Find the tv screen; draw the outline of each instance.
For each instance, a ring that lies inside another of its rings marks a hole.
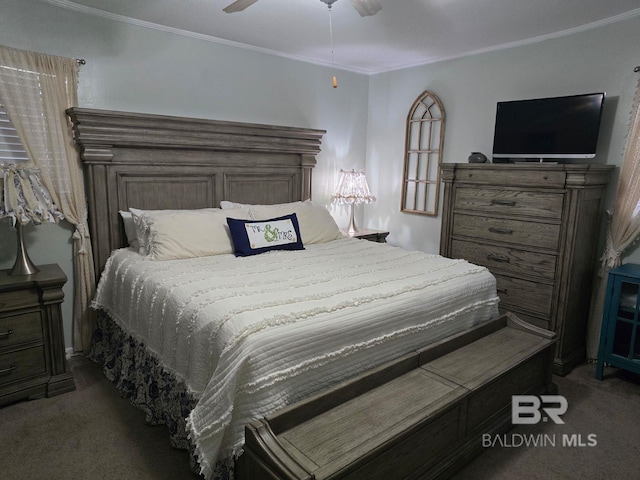
[[[530,159],[541,160],[547,158],[593,158],[595,155],[605,93],[592,93],[572,96],[498,102],[497,106],[493,150],[493,157],[498,158]]]

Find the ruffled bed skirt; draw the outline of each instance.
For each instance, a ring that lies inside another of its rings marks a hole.
[[[183,383],[160,365],[156,358],[144,348],[144,344],[125,332],[103,311],[98,311],[97,323],[89,358],[95,362],[102,365],[105,376],[116,386],[123,397],[129,398],[134,406],[146,413],[146,423],[153,425],[166,424],[170,435],[170,442],[173,447],[190,451],[191,467],[194,472],[199,472],[199,467],[193,453],[194,449],[188,437],[186,426],[186,419],[197,401],[189,392]],[[233,466],[223,462],[217,462],[214,480],[233,480]]]

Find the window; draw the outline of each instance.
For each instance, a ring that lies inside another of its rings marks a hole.
[[[29,160],[28,156],[21,141],[4,108],[3,104],[0,101],[0,164],[18,163],[23,162],[28,162]]]
[[[53,122],[49,112],[59,109],[55,99],[60,92],[69,89],[69,82],[63,73],[58,74],[53,73],[37,72],[32,69],[19,68],[0,64],[0,78],[7,88],[2,89],[0,100],[0,162],[8,163],[31,162],[24,145],[28,145],[28,150],[37,160],[38,167],[46,173],[53,188],[59,195],[68,193],[69,185],[61,176],[61,171],[55,159],[64,159],[66,155],[65,145],[59,141],[60,135],[57,124]],[[16,124],[12,125],[3,104],[14,106],[10,111]],[[15,127],[18,123],[23,138],[18,137]]]
[[[425,91],[416,99],[407,117],[404,172],[401,211],[406,212],[434,216],[438,215],[438,206],[440,170],[444,137],[445,119],[445,113],[444,108],[438,97],[429,91]]]

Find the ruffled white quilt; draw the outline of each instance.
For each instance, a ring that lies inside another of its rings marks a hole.
[[[199,400],[187,422],[203,475],[211,478],[217,460],[239,454],[244,441],[244,424],[396,357],[496,316],[498,300],[494,278],[486,269],[468,263],[361,240],[345,239],[308,246],[303,251],[278,251],[240,259],[229,254],[183,260],[151,261],[127,249],[118,250],[110,257],[100,282],[93,306],[108,311],[119,325],[144,343],[168,370],[181,379]]]

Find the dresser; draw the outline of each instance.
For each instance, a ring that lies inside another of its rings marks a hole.
[[[64,296],[62,289],[67,279],[64,273],[57,264],[39,266],[40,271],[31,275],[14,276],[8,275],[8,270],[0,271],[0,406],[22,399],[51,396],[76,389],[74,381],[66,362],[61,306]]]
[[[599,229],[603,216],[601,204],[612,165],[524,163],[520,164],[442,164],[442,179],[445,185],[440,254],[452,258],[463,258],[473,263],[488,267],[496,278],[501,312],[514,311],[521,319],[557,333],[558,340],[555,348],[554,373],[564,375],[585,358],[586,323],[588,319]]]

